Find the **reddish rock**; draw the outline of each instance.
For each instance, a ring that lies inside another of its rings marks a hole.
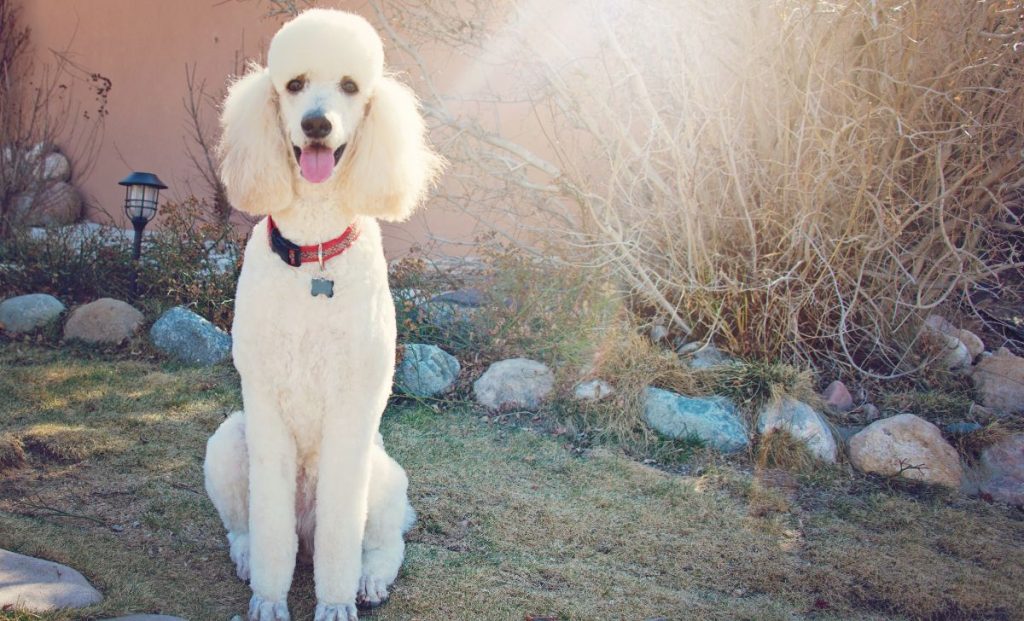
[[[827,405],[837,412],[843,413],[852,410],[854,405],[852,396],[843,382],[837,380],[829,384],[822,395]]]
[[[876,421],[852,437],[849,442],[849,452],[851,461],[860,471],[888,476],[898,476],[959,489],[963,480],[963,471],[957,451],[945,441],[939,428],[927,421],[911,414],[902,414],[894,417]]]
[[[81,306],[72,311],[64,327],[64,338],[81,340],[91,343],[103,343],[118,344],[132,337],[142,325],[144,317],[141,312],[125,302],[110,298],[103,298]]]
[[[1024,412],[1024,358],[1013,355],[1006,348],[1001,348],[993,354],[984,356],[974,368],[971,376],[975,386],[981,396],[982,405],[1001,414]]]

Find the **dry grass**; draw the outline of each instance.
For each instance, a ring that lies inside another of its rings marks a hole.
[[[801,473],[810,473],[814,468],[822,465],[807,448],[806,443],[781,430],[773,430],[758,438],[756,462],[759,469],[779,469]]]
[[[0,472],[24,465],[26,461],[24,447],[20,439],[15,435],[8,433],[0,434]]]
[[[727,464],[709,464],[699,476],[670,475],[599,448],[580,456],[562,447],[562,440],[530,430],[484,422],[459,410],[437,412],[417,406],[391,409],[382,428],[388,448],[410,472],[412,501],[421,516],[409,537],[408,557],[390,603],[375,616],[380,620],[441,619],[506,620],[548,614],[562,621],[664,617],[670,619],[1022,619],[1024,528],[1019,512],[953,496],[914,493],[832,468],[805,476],[753,474]],[[237,379],[228,367],[198,370],[69,354],[9,344],[0,349],[0,418],[15,435],[39,425],[81,426],[108,437],[110,448],[73,465],[38,459],[0,479],[0,547],[68,563],[83,572],[107,597],[101,605],[82,611],[31,616],[13,611],[0,611],[0,619],[62,621],[147,611],[218,621],[245,611],[248,589],[234,578],[218,519],[202,491],[201,459],[205,438],[238,402]],[[310,568],[301,567],[291,593],[293,618],[309,618],[314,600]]]

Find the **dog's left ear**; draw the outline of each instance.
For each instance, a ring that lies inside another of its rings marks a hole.
[[[430,148],[426,141],[426,129],[415,94],[406,86],[389,77],[382,77],[377,81],[373,93],[368,101],[366,114],[348,147],[338,181],[342,186],[340,193],[346,205],[358,213],[389,221],[405,220],[422,200],[444,165],[444,160]]]

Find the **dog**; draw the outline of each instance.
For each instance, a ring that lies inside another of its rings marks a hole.
[[[208,441],[204,465],[205,487],[223,522],[238,576],[252,586],[249,621],[288,621],[286,598],[299,552],[312,558],[317,602],[314,621],[355,621],[358,606],[375,606],[385,601],[405,555],[403,536],[416,518],[407,497],[408,480],[404,470],[386,453],[378,429],[391,389],[395,363],[396,324],[378,220],[401,221],[421,202],[444,164],[427,143],[425,125],[412,90],[384,73],[382,42],[373,27],[361,16],[336,10],[310,9],[285,24],[271,40],[265,68],[255,65],[229,87],[222,111],[221,174],[230,202],[241,211],[265,217],[257,223],[247,244],[237,288],[232,357],[241,378],[243,410],[230,415]]]

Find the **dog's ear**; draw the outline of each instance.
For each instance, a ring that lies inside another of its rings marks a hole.
[[[346,205],[361,214],[389,221],[405,220],[423,199],[425,194],[443,167],[445,161],[432,150],[426,141],[426,129],[415,94],[406,86],[389,77],[382,77],[377,81],[373,93],[368,101],[365,115],[348,147],[338,181],[341,186],[339,193]]]
[[[286,207],[294,201],[293,175],[288,162],[291,152],[279,118],[277,98],[268,70],[253,64],[246,75],[232,84],[229,88],[221,116],[222,136],[218,149],[221,160],[220,172],[230,202],[236,209],[258,215],[266,214]]]

